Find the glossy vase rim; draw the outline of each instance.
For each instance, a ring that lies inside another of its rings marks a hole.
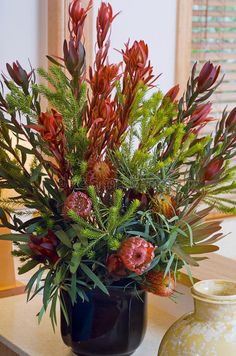
[[[212,279],[210,280],[205,280],[195,283],[191,289],[191,293],[194,299],[196,299],[205,302],[217,304],[226,304],[230,303],[232,304],[236,303],[236,282],[231,280]]]

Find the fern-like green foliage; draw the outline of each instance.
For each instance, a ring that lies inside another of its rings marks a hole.
[[[9,82],[10,93],[6,95],[6,100],[8,104],[9,108],[9,112],[10,114],[14,114],[18,111],[22,113],[23,115],[27,115],[35,119],[36,117],[35,111],[32,108],[32,106],[33,100],[31,95],[26,95],[21,88],[20,88],[13,82]]]
[[[82,127],[82,118],[85,107],[86,102],[87,90],[85,83],[81,84],[79,91],[78,97],[75,97],[71,87],[70,82],[63,70],[60,66],[53,65],[49,68],[49,72],[42,68],[38,69],[39,75],[50,83],[52,87],[51,89],[47,86],[42,84],[35,87],[39,94],[45,96],[55,109],[59,111],[63,117],[65,126],[68,133],[73,132]]]
[[[73,175],[73,183],[79,187],[82,180],[83,169],[81,169],[81,162],[89,144],[87,137],[87,133],[85,128],[83,128],[83,118],[86,105],[87,95],[87,87],[85,81],[80,85],[76,96],[73,90],[70,80],[67,77],[62,67],[56,65],[52,65],[48,72],[41,67],[38,71],[39,75],[51,84],[51,88],[43,84],[39,85],[34,85],[34,89],[39,94],[47,98],[47,99],[55,109],[59,111],[62,116],[67,140],[68,150],[67,158],[72,167]]]

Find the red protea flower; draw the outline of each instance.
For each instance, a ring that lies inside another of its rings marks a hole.
[[[175,102],[175,100],[177,97],[179,93],[180,87],[178,83],[177,85],[176,85],[169,90],[165,95],[164,98],[168,98],[171,102]]]
[[[56,247],[58,246],[59,242],[56,236],[53,231],[49,230],[47,235],[43,237],[39,237],[37,236],[31,235],[30,239],[29,246],[36,256],[33,257],[33,258],[42,262],[46,261],[47,260],[52,263],[56,263],[59,258],[59,257],[56,251]]]
[[[223,170],[224,159],[219,158],[215,158],[207,164],[203,169],[202,174],[202,180],[205,181],[211,181],[217,179],[222,172]]]
[[[74,211],[77,215],[83,218],[87,218],[90,215],[92,207],[92,203],[90,199],[85,193],[81,192],[72,192],[66,199],[64,203],[63,210],[63,215],[68,218],[68,213],[70,210]]]
[[[164,271],[160,272],[153,270],[150,271],[149,270],[145,276],[145,282],[144,286],[143,286],[146,291],[150,292],[159,296],[165,297],[169,297],[174,293],[175,285],[175,281],[172,273],[169,275],[164,276]]]
[[[153,212],[155,213],[159,213],[163,215],[168,219],[170,219],[177,214],[176,209],[176,202],[172,196],[166,194],[156,193],[153,198],[152,200],[152,204]]]
[[[129,270],[134,272],[140,276],[149,266],[151,261],[154,257],[154,253],[155,247],[150,243],[138,236],[134,236],[127,239],[123,241],[119,250],[118,254],[122,261],[125,267]]]
[[[114,187],[115,183],[116,173],[114,168],[111,163],[107,160],[108,161],[96,161],[95,159],[91,159],[88,165],[86,177],[86,183],[89,187],[89,185],[94,185],[98,192],[102,193],[103,191],[112,189]]]
[[[113,274],[120,277],[125,276],[127,275],[127,271],[119,255],[117,254],[110,254],[112,255],[108,256],[106,263],[109,273]]]
[[[200,72],[198,77],[197,84],[198,91],[201,93],[211,88],[212,86],[216,81],[219,75],[221,67],[219,66],[215,66],[209,61],[205,63]]]

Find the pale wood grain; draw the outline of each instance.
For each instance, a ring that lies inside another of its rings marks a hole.
[[[204,255],[204,257],[208,257],[209,259],[200,262],[199,267],[191,267],[192,274],[195,282],[202,280],[213,279],[236,280],[236,261],[232,259],[225,257],[215,253],[213,253]],[[180,271],[182,272],[181,282],[186,285],[190,286],[191,284],[184,268]]]
[[[177,0],[177,14],[176,37],[176,64],[175,73],[176,73],[175,77],[176,81],[180,86],[181,92],[185,91],[187,80],[188,80],[191,64],[191,53],[192,31],[192,0]]]

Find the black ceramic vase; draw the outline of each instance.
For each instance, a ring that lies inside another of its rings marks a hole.
[[[71,347],[74,353],[81,356],[126,356],[131,355],[138,347],[142,341],[145,333],[147,317],[146,310],[146,292],[140,291],[138,297],[136,292],[131,288],[125,288],[117,286],[112,286],[108,288],[110,295],[108,296],[96,289],[88,294],[89,302],[83,302],[79,298],[73,307],[67,294],[63,294],[68,313],[70,322],[68,326],[62,312],[61,315],[61,333],[63,341],[66,345]]]

